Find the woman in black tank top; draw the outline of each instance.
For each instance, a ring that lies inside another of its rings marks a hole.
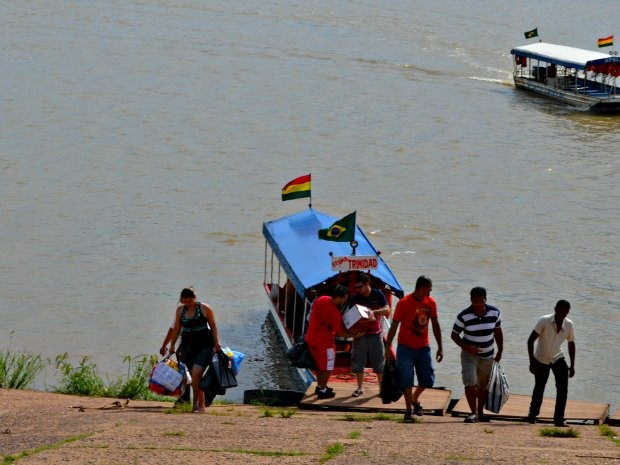
[[[192,388],[194,395],[194,412],[206,412],[205,396],[200,387],[200,383],[205,370],[210,363],[215,351],[221,350],[221,346],[214,314],[210,306],[206,303],[197,301],[193,288],[186,288],[181,292],[180,305],[177,307],[175,325],[171,338],[170,351],[173,353],[177,338],[181,333],[181,343],[179,349],[179,359],[186,364],[191,373],[192,379]]]

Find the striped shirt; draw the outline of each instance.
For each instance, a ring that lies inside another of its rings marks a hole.
[[[494,329],[501,327],[501,317],[499,309],[490,305],[486,305],[486,310],[483,316],[479,317],[475,314],[472,305],[458,314],[453,327],[453,332],[457,334],[463,333],[462,339],[465,343],[475,345],[480,349],[479,356],[486,359],[493,357],[494,353]]]

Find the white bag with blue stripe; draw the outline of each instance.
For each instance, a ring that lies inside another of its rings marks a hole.
[[[499,413],[501,409],[508,399],[510,395],[509,385],[505,374],[499,363],[495,362],[494,361],[491,373],[487,399],[485,406],[486,409],[494,413]]]

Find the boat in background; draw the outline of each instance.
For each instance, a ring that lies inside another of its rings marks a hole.
[[[516,87],[537,93],[568,104],[579,109],[602,113],[620,113],[620,94],[615,80],[620,74],[620,57],[567,46],[539,42],[513,48],[510,53],[514,56],[513,78]]]
[[[349,294],[354,295],[355,277],[361,272],[368,273],[372,287],[381,290],[392,309],[394,297],[398,299],[404,295],[401,285],[359,226],[355,225],[355,242],[337,242],[318,239],[318,230],[331,227],[338,218],[320,212],[311,208],[304,211],[263,223],[263,234],[265,238],[265,252],[263,285],[270,302],[270,312],[287,349],[302,338],[307,328],[309,312],[313,301],[316,297],[329,294],[336,285],[343,285],[349,289]],[[336,360],[332,378],[351,373],[351,339],[336,338]],[[297,368],[304,385],[308,386],[316,379],[310,370]],[[388,321],[383,317],[382,322],[385,331]]]

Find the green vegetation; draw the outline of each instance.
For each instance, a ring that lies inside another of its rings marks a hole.
[[[135,357],[131,357],[130,355],[126,355],[123,360],[127,365],[127,373],[125,378],[119,377],[117,381],[109,385],[106,390],[106,395],[112,397],[132,399],[150,399],[151,393],[148,389],[148,381],[149,375],[153,366],[157,361],[157,357],[152,355],[150,356],[142,355]]]
[[[320,458],[319,463],[323,464],[338,455],[344,453],[346,449],[344,444],[340,443],[339,441],[328,446],[324,455]]]
[[[374,414],[371,418],[374,420],[381,421],[387,421],[394,420],[397,418],[396,416],[391,414],[387,414],[383,412],[379,412]]]
[[[185,432],[183,431],[171,431],[169,432],[165,432],[164,431],[163,436],[174,437],[180,437],[185,436]]]
[[[83,357],[80,363],[77,367],[73,367],[70,362],[68,352],[60,355],[56,356],[55,361],[56,369],[60,371],[62,378],[59,386],[55,391],[64,394],[91,396],[103,396],[105,392],[105,385],[102,379],[98,374],[94,363],[90,362],[88,356]]]
[[[88,356],[83,357],[77,366],[71,364],[68,353],[64,353],[55,357],[55,365],[61,376],[60,385],[55,388],[55,392],[66,394],[88,396],[99,396],[129,399],[152,400],[169,400],[169,398],[151,393],[148,389],[148,380],[151,369],[158,359],[154,356],[141,355],[136,357],[126,355],[123,360],[127,365],[127,374],[110,383],[106,383],[98,373],[96,366]]]
[[[264,417],[273,417],[273,411],[266,407],[261,409],[261,416]]]
[[[27,451],[23,451],[17,454],[13,455],[3,455],[0,465],[7,465],[12,464],[17,461],[23,458],[30,456],[49,450],[58,448],[66,444],[84,439],[90,437],[94,433],[89,433],[67,438],[56,443],[49,445],[41,446]]]
[[[359,431],[351,431],[348,436],[349,439],[359,439],[361,435],[361,432]]]
[[[169,414],[188,413],[192,413],[193,409],[193,406],[191,402],[180,402],[175,404],[173,408],[166,409],[165,408],[164,413]]]
[[[616,432],[607,425],[603,424],[599,426],[600,435],[608,437],[611,440],[618,446],[620,446],[620,439],[618,439],[617,434]]]
[[[490,428],[484,428],[483,431],[488,434],[493,434],[494,432],[494,430]]]
[[[36,377],[44,368],[46,364],[40,356],[22,352],[11,352],[9,348],[0,352],[0,388],[21,389],[25,389],[31,385]]]
[[[554,427],[550,428],[544,428],[540,429],[539,434],[544,437],[549,437],[570,438],[576,438],[580,437],[580,433],[573,428],[561,428]]]
[[[279,413],[280,417],[288,419],[292,418],[293,415],[297,412],[296,409],[292,408],[290,408],[286,410],[283,409],[279,411]]]
[[[350,414],[345,414],[341,420],[343,421],[362,422],[368,422],[373,421],[373,420],[370,416]]]

